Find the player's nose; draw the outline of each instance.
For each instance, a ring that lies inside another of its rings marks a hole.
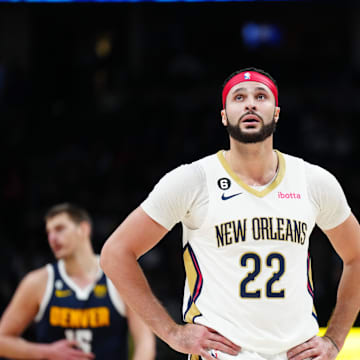
[[[55,233],[51,232],[49,232],[48,235],[48,240],[50,244],[54,244],[55,243],[57,238]]]
[[[246,110],[255,110],[256,108],[256,104],[255,99],[251,98],[253,97],[248,97],[246,100],[245,106]]]

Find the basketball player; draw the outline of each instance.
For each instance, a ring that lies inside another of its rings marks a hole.
[[[119,296],[114,286],[99,267],[99,258],[93,251],[91,244],[91,219],[86,211],[76,206],[67,203],[53,206],[45,216],[47,234],[50,247],[58,261],[31,272],[23,279],[0,321],[0,356],[15,359],[60,359],[69,360],[84,359],[111,360],[115,359],[128,360],[128,327],[133,337],[134,343],[134,360],[155,360],[155,338],[149,329],[137,315],[127,307]],[[37,343],[27,341],[19,336],[34,319]]]
[[[229,134],[230,150],[223,150],[187,165],[180,166],[163,177],[140,207],[132,212],[105,243],[101,256],[101,266],[132,309],[138,313],[156,334],[176,350],[189,355],[189,359],[252,360],[335,360],[360,309],[360,228],[336,179],[324,169],[273,149],[273,134],[279,118],[278,89],[274,79],[262,70],[249,68],[234,73],[225,81],[222,93],[221,119]],[[185,325],[176,324],[153,294],[137,263],[137,258],[156,245],[179,220],[183,226],[183,256],[187,279],[184,293],[183,314]],[[322,229],[343,261],[344,267],[338,291],[337,303],[324,337],[316,336],[319,330],[313,303],[310,262],[308,251],[310,234],[316,223]]]

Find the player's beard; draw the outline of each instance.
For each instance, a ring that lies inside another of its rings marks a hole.
[[[228,122],[228,124],[226,127],[229,135],[234,139],[242,143],[255,143],[263,141],[274,133],[276,129],[276,123],[274,116],[270,123],[265,125],[261,119],[262,126],[257,132],[251,133],[247,133],[243,131],[240,127],[239,121],[237,125],[233,125]]]

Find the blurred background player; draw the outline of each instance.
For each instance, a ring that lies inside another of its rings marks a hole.
[[[138,316],[125,305],[112,284],[99,267],[99,257],[94,253],[91,242],[92,222],[87,211],[72,204],[64,203],[50,208],[45,216],[46,228],[49,244],[57,262],[30,272],[21,282],[0,321],[0,356],[5,358],[30,359],[111,359],[128,360],[128,329],[131,333],[134,343],[133,360],[155,360],[155,337]],[[20,336],[33,320],[35,324],[36,343],[28,341]]]

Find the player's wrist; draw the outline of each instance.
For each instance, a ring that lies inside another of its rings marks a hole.
[[[38,345],[39,353],[39,359],[51,359],[52,350],[51,349],[51,345],[49,344],[40,344]]]
[[[166,332],[166,337],[167,337],[166,341],[171,344],[176,344],[179,342],[179,338],[181,335],[181,331],[183,327],[183,326],[178,324],[174,322],[175,323],[171,324]]]
[[[325,334],[323,337],[327,339],[337,351],[339,353],[341,349],[341,346],[339,346],[335,339],[332,336]]]

